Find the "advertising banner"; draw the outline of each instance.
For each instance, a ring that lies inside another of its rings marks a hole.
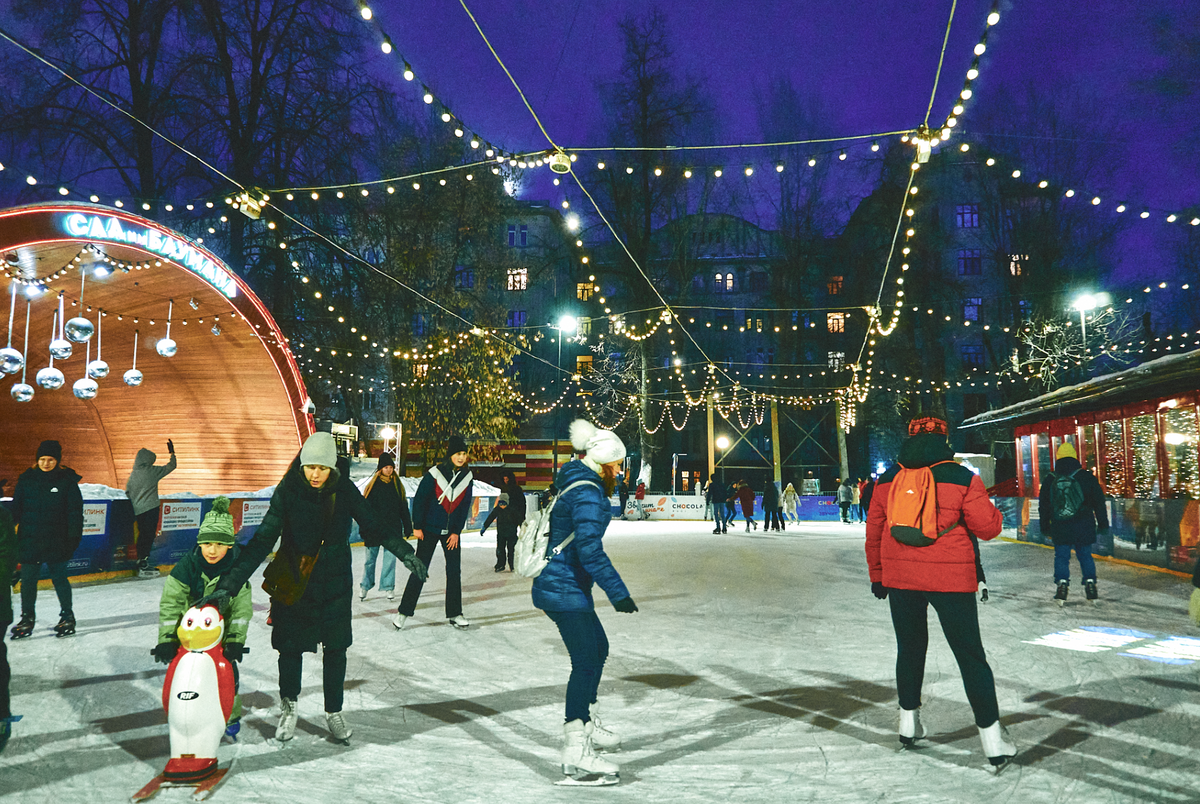
[[[161,518],[160,530],[164,533],[172,531],[189,530],[194,530],[198,531],[201,520],[202,503],[198,500],[188,500],[182,501],[172,500],[161,503]]]

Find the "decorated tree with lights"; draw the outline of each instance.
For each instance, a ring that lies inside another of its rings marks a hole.
[[[1015,351],[1001,374],[1025,381],[1043,393],[1058,387],[1083,381],[1091,376],[1114,370],[1135,361],[1126,344],[1141,329],[1137,317],[1110,306],[1079,314],[1085,316],[1083,324],[1072,315],[1051,316],[1038,314],[1017,330],[1016,337],[1022,348]]]

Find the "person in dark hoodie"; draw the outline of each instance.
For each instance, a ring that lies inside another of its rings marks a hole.
[[[715,525],[714,534],[727,533],[727,519],[725,501],[729,493],[727,487],[719,479],[715,473],[711,475],[707,494],[711,498]]]
[[[900,709],[899,740],[907,747],[926,735],[919,714],[928,640],[927,609],[932,605],[961,672],[966,693],[985,752],[994,767],[1004,766],[1016,753],[1016,747],[1008,742],[1000,724],[994,677],[982,646],[975,593],[977,587],[975,550],[971,536],[988,541],[1001,533],[1002,516],[989,499],[979,477],[956,462],[947,440],[948,426],[942,418],[928,417],[912,420],[896,463],[880,476],[866,526],[866,554],[872,593],[879,599],[888,599],[897,645],[896,677]],[[937,537],[925,547],[903,543],[891,534],[897,525],[888,511],[903,507],[897,500],[920,486],[926,501],[931,490],[935,499],[936,523],[926,523]]]
[[[19,718],[13,718],[10,706],[9,684],[11,672],[7,657],[7,648],[4,642],[5,632],[13,620],[11,590],[8,585],[17,563],[17,539],[12,519],[6,508],[0,505],[0,580],[3,584],[0,594],[0,753],[2,753],[11,735],[13,722]]]
[[[551,515],[548,547],[553,550],[561,545],[566,548],[555,554],[532,583],[533,606],[545,612],[559,631],[570,658],[571,670],[566,690],[564,745],[561,757],[562,772],[573,777],[597,773],[615,783],[619,773],[618,766],[596,755],[595,748],[610,749],[620,745],[620,737],[602,725],[597,708],[597,693],[609,646],[605,631],[595,611],[592,590],[598,584],[619,613],[635,613],[639,609],[604,551],[602,538],[612,518],[610,505],[616,474],[627,451],[617,435],[581,419],[570,424],[570,442],[583,456],[564,464],[554,481],[562,491]]]
[[[779,532],[782,528],[780,512],[779,490],[772,479],[767,479],[763,488],[762,502],[764,515],[764,534],[769,529]]]
[[[363,489],[363,495],[378,516],[390,521],[399,521],[405,538],[410,537],[413,531],[412,522],[404,487],[396,472],[393,456],[385,451],[379,457],[376,471]],[[369,591],[375,584],[375,568],[381,548],[377,546],[367,546],[364,561],[364,570],[360,588],[360,600],[365,600]],[[379,583],[380,589],[385,592],[388,600],[394,599],[395,575],[395,557],[385,549],[380,570]]]
[[[470,513],[473,493],[473,475],[468,466],[467,444],[461,436],[455,435],[448,440],[445,460],[428,471],[422,479],[414,496],[412,514],[414,535],[418,541],[417,557],[427,567],[438,544],[442,545],[446,566],[445,614],[451,625],[462,630],[471,624],[462,612],[460,536]],[[426,579],[414,573],[409,579],[393,622],[395,628],[400,631],[414,611]]]
[[[82,540],[83,506],[79,484],[81,476],[61,463],[62,449],[58,441],[48,440],[40,444],[36,457],[37,465],[22,473],[14,490],[11,513],[18,532],[19,555],[21,566],[21,620],[12,630],[13,640],[28,637],[33,631],[38,581],[43,563],[47,566],[60,606],[60,620],[54,629],[57,636],[64,637],[75,633],[76,623],[72,605],[72,590],[67,574],[69,561]]]
[[[353,578],[349,540],[352,519],[358,522],[366,545],[381,544],[417,575],[425,577],[425,566],[404,539],[400,523],[379,518],[350,479],[348,460],[337,457],[335,442],[329,433],[321,432],[310,435],[273,492],[267,514],[230,569],[222,577],[215,590],[195,605],[216,604],[223,613],[268,554],[279,544],[274,560],[264,573],[264,587],[271,596],[272,646],[279,653],[280,715],[275,738],[283,742],[293,738],[298,717],[297,704],[301,688],[303,654],[323,646],[323,690],[327,725],[335,741],[347,743],[352,733],[342,714],[347,650],[352,643],[352,618]]]
[[[497,531],[496,564],[494,572],[504,571],[506,563],[509,570],[513,570],[516,544],[520,525],[524,522],[526,515],[526,504],[523,490],[516,482],[515,475],[507,469],[501,474],[500,494],[496,506],[485,520],[480,531],[481,537],[492,522],[496,521]]]
[[[159,525],[159,509],[158,484],[161,479],[173,471],[177,465],[173,442],[168,438],[167,446],[170,457],[167,463],[161,466],[155,466],[157,455],[149,449],[140,449],[135,457],[134,466],[126,483],[125,492],[132,505],[135,521],[136,574],[151,577],[159,577],[159,571],[149,567],[149,557]]]
[[[1056,584],[1055,600],[1061,607],[1067,601],[1070,578],[1070,557],[1073,549],[1079,561],[1087,601],[1098,600],[1096,564],[1092,552],[1098,529],[1103,533],[1110,528],[1103,492],[1096,477],[1090,472],[1082,468],[1073,445],[1068,442],[1058,448],[1053,472],[1046,475],[1039,492],[1039,524],[1042,533],[1051,537],[1055,546],[1054,577]]]

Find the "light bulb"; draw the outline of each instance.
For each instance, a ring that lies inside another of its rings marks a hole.
[[[432,104],[433,100],[432,94],[428,92],[423,95],[423,102],[427,104]]]
[[[987,24],[990,26],[997,24],[999,22],[1000,16],[998,11],[992,11],[987,18]]]
[[[403,76],[406,81],[413,81],[415,76],[410,66],[406,64],[403,72]]]
[[[847,157],[845,150],[841,150],[838,157],[839,161],[844,161]]]
[[[981,42],[975,46],[974,51],[975,56],[981,56],[986,50],[986,45]]]
[[[381,45],[382,52],[389,55],[392,51],[392,46],[391,42],[385,39]]]
[[[360,14],[364,20],[371,20],[373,16],[373,12],[368,6],[364,5],[360,9]]]
[[[872,152],[877,152],[879,149],[879,145],[877,141],[873,141],[871,145],[871,148]]]
[[[972,68],[967,71],[966,76],[968,80],[974,80],[978,77],[979,73],[977,69]]]
[[[973,94],[971,88],[965,88],[961,91],[960,96],[963,100],[967,100],[971,98]]]

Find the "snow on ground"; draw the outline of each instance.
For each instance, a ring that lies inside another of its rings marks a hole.
[[[1186,615],[1187,579],[1101,561],[1099,606],[1085,604],[1077,580],[1066,608],[1052,604],[1051,552],[1038,546],[992,541],[981,548],[993,595],[980,609],[983,637],[996,677],[1003,721],[1023,753],[998,777],[988,772],[954,660],[933,622],[923,712],[931,737],[920,750],[897,751],[894,646],[887,605],[871,596],[865,568],[862,525],[806,523],[777,536],[735,528],[718,537],[702,522],[613,522],[605,545],[642,611],[619,615],[597,594],[612,650],[600,693],[608,724],[623,734],[621,785],[600,790],[556,787],[567,657],[552,623],[530,605],[528,579],[493,571],[492,539],[467,536],[463,595],[473,627],[456,632],[443,617],[443,564],[437,556],[414,622],[397,633],[387,619],[395,607],[377,590],[356,606],[345,709],[354,734],[350,748],[330,742],[324,726],[319,657],[307,656],[297,738],[282,748],[274,742],[278,678],[260,591],[242,673],[242,694],[247,710],[239,746],[222,746],[222,761],[237,764],[214,801],[620,802],[1040,802],[1197,801],[1200,764],[1200,663],[1165,664],[1166,651],[1200,653]],[[169,749],[160,695],[164,671],[150,659],[161,582],[131,580],[76,589],[77,636],[55,640],[53,593],[42,591],[36,635],[9,645],[14,712],[25,715],[0,761],[0,801],[118,802],[162,770]],[[186,791],[167,790],[157,800],[189,801]]]

